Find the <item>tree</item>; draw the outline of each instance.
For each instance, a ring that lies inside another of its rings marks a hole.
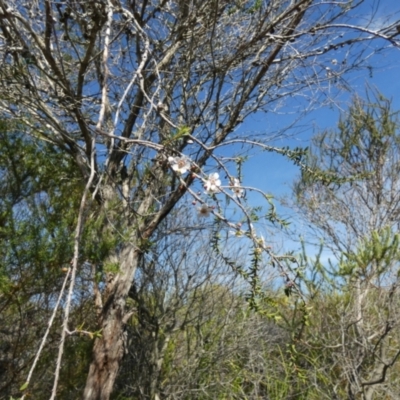
[[[97,237],[107,238],[107,250],[95,265],[103,279],[99,284],[97,303],[101,309],[98,321],[99,337],[95,340],[84,399],[109,399],[123,354],[124,326],[132,312],[126,303],[138,267],[151,242],[154,232],[183,196],[189,194],[202,204],[203,214],[211,213],[231,229],[241,230],[236,222],[246,223],[242,235],[254,243],[254,263],[241,275],[250,281],[254,295],[260,290],[257,281],[258,256],[261,251],[281,268],[278,258],[263,242],[252,224],[257,217],[242,200],[242,177],[236,174],[234,167],[242,165],[240,157],[224,158],[217,154],[222,146],[241,144],[273,151],[262,139],[235,134],[235,129],[253,112],[274,111],[286,97],[302,92],[305,96],[325,83],[333,84],[347,71],[364,66],[370,55],[386,46],[397,46],[398,23],[389,22],[376,30],[368,24],[357,27],[355,10],[364,2],[342,1],[332,3],[310,0],[239,1],[232,3],[217,0],[197,1],[107,1],[63,2],[15,0],[11,3],[0,0],[1,58],[3,62],[0,72],[1,90],[0,109],[5,117],[18,121],[28,127],[30,135],[52,143],[73,160],[80,171],[84,189],[74,237],[74,253],[59,352],[52,397],[56,396],[78,264],[82,268],[80,257],[85,221],[96,220]],[[217,196],[222,191],[243,216],[236,220],[221,212],[224,208]],[[333,53],[344,61],[328,74],[325,66],[333,60]],[[301,154],[281,150],[297,163],[301,163]],[[368,53],[371,39],[384,39]],[[222,183],[215,170],[223,171],[227,178]],[[209,197],[196,193],[204,186]],[[275,223],[273,212],[267,217]]]
[[[43,141],[33,139],[25,134],[24,127],[19,124],[1,121],[0,126],[0,169],[2,197],[0,201],[1,228],[0,252],[1,256],[0,271],[0,338],[2,353],[0,360],[0,398],[5,399],[19,395],[19,389],[28,374],[53,312],[54,306],[67,276],[65,272],[71,262],[72,238],[82,185],[76,165],[56,147]],[[47,345],[33,375],[31,389],[37,398],[46,398],[53,382],[48,376],[54,368],[53,354],[58,350],[59,329],[53,326],[47,337]],[[95,315],[87,305],[91,301],[90,272],[82,266],[76,288],[74,311],[71,315],[71,323],[79,325],[83,314],[88,325]],[[76,375],[80,368],[86,369],[88,357],[81,357],[82,352],[88,354],[90,342],[75,335],[68,347],[74,347],[74,358],[70,357],[71,353],[67,348],[62,379],[70,382],[78,380]],[[55,325],[62,324],[62,312],[54,313]],[[67,399],[68,385],[64,384],[60,389],[60,395]],[[53,172],[57,165],[57,175]]]
[[[345,381],[345,391],[349,398],[371,399],[398,392],[399,383],[397,379],[388,379],[398,368],[396,364],[400,355],[400,338],[397,332],[400,316],[398,312],[399,299],[399,255],[398,207],[400,200],[400,182],[399,178],[400,158],[399,121],[397,112],[392,111],[390,102],[377,93],[369,91],[366,100],[356,97],[347,113],[341,117],[337,131],[327,131],[315,138],[310,159],[310,167],[320,176],[317,180],[305,171],[296,186],[297,204],[302,215],[311,222],[317,235],[324,240],[324,245],[333,251],[339,263],[331,272],[333,280],[329,281],[327,271],[323,279],[330,289],[325,294],[324,308],[329,303],[334,303],[337,312],[324,314],[324,328],[314,336],[316,346],[327,349],[326,353],[339,374],[337,379]]]

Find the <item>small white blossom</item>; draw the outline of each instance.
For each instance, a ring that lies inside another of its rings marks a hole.
[[[180,174],[184,174],[186,172],[190,169],[190,162],[188,158],[184,156],[182,157],[171,157],[172,156],[168,157],[169,164],[171,164],[171,168],[176,172]]]
[[[198,217],[205,218],[209,217],[210,213],[212,209],[211,207],[210,207],[206,204],[202,204],[202,206],[198,208]]]
[[[330,69],[332,68],[326,67],[325,66],[326,75],[328,78],[332,78],[335,77],[335,73]]]
[[[219,174],[217,173],[211,173],[209,176],[208,180],[205,183],[204,187],[208,195],[209,194],[217,193],[221,190],[219,188],[221,185],[221,181],[219,178]]]
[[[239,179],[235,178],[233,178],[233,181],[230,186],[231,186],[231,190],[233,191],[234,196],[236,196],[238,198],[244,197],[244,193],[245,193],[244,189],[241,188]]]
[[[157,105],[157,110],[160,112],[164,112],[168,111],[168,106],[164,104],[161,102],[160,101]]]

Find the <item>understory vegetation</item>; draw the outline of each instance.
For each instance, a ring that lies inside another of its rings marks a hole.
[[[316,135],[307,160],[308,167],[294,185],[296,215],[312,223],[309,240],[324,240],[319,253],[311,257],[307,255],[308,246],[303,241],[303,252],[286,257],[288,276],[282,276],[275,266],[260,259],[262,273],[258,294],[249,300],[249,290],[240,273],[234,273],[254,261],[235,243],[237,231],[225,237],[218,221],[196,215],[196,208],[190,203],[182,204],[162,224],[146,250],[127,300],[130,311],[124,330],[124,354],[112,398],[119,399],[218,399],[348,399],[395,399],[400,390],[399,277],[400,240],[398,231],[399,177],[399,122],[388,101],[381,97],[367,101],[356,98],[335,129]],[[25,137],[22,126],[2,122],[1,128],[2,217],[1,238],[1,359],[1,399],[17,398],[34,360],[50,319],[54,317],[44,348],[26,392],[35,399],[46,399],[52,387],[55,354],[58,350],[65,298],[61,298],[61,307],[53,314],[59,295],[69,278],[74,230],[81,188],[78,172],[71,161],[51,145]],[[101,334],[96,321],[99,313],[105,273],[118,273],[118,266],[104,261],[118,242],[119,230],[99,233],[103,228],[101,207],[96,207],[84,230],[68,331],[69,335],[62,363],[58,396],[63,399],[76,399],[83,389],[91,357],[92,342]],[[230,261],[218,249],[218,241],[232,246]],[[323,258],[325,248],[330,250],[331,259]]]

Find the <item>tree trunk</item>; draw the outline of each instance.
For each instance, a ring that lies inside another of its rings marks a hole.
[[[109,284],[107,289],[108,295],[102,310],[100,329],[101,327],[101,337],[96,339],[93,350],[93,358],[90,366],[83,397],[84,400],[108,400],[112,392],[117,375],[119,367],[123,354],[123,334],[126,314],[125,305],[126,301],[141,254],[139,250],[135,250],[132,245],[128,245],[121,253],[120,258],[120,267],[119,272]]]
[[[105,319],[102,326],[103,329],[101,338],[96,339],[93,350],[93,359],[90,367],[83,398],[86,400],[108,400],[112,391],[119,367],[120,361],[122,357],[123,349],[122,335],[123,329],[121,314],[121,310],[114,309]]]

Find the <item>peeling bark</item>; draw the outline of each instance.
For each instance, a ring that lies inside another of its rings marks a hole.
[[[124,317],[126,312],[125,307],[126,300],[133,281],[134,274],[141,256],[140,251],[134,249],[130,244],[121,254],[120,258],[121,262],[119,272],[109,286],[107,299],[103,307],[100,326],[101,330],[101,337],[96,339],[93,350],[93,358],[90,366],[83,398],[86,400],[106,400],[110,398],[123,354],[123,349],[124,343],[123,336],[125,320]]]

